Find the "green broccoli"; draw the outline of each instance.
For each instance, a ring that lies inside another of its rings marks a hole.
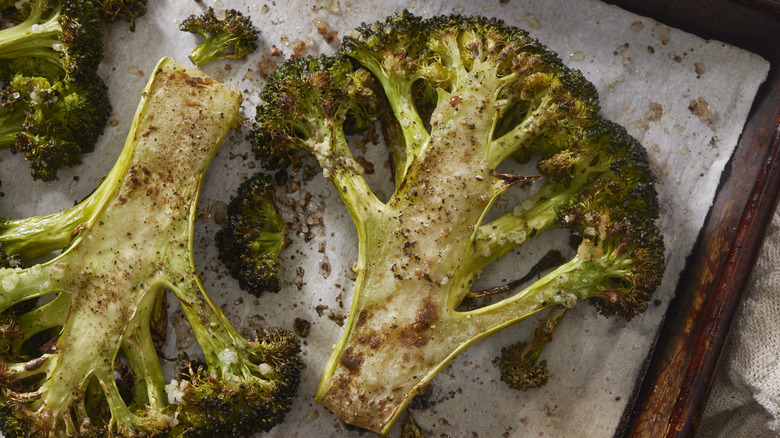
[[[180,30],[198,34],[203,38],[204,42],[195,48],[189,57],[199,67],[210,62],[223,59],[243,59],[257,49],[257,33],[250,18],[233,9],[219,12],[220,16],[211,7],[200,16],[192,15],[185,19],[180,26]]]
[[[130,23],[130,31],[135,32],[135,19],[144,15],[147,11],[146,7],[148,0],[96,0],[96,3],[99,8],[100,14],[103,20],[109,23],[112,23],[120,19]]]
[[[272,177],[265,173],[256,173],[253,177],[243,182],[228,207],[225,226],[216,234],[216,243],[219,253],[219,258],[226,266],[231,275],[238,280],[240,288],[259,297],[264,291],[277,292],[281,289],[278,278],[279,266],[277,259],[280,252],[286,245],[286,232],[287,226],[277,211],[274,202]]]
[[[289,332],[278,329],[259,330],[251,341],[241,337],[204,290],[194,267],[192,234],[196,214],[196,201],[206,169],[228,131],[239,124],[240,93],[174,61],[162,59],[144,91],[123,150],[111,171],[93,193],[73,208],[47,217],[0,221],[0,240],[5,256],[20,258],[28,267],[0,269],[0,429],[7,437],[138,436],[241,436],[272,428],[288,411],[300,377],[299,340]],[[177,299],[203,352],[203,360],[180,356],[180,371],[169,383],[165,381],[158,352],[159,333],[166,320],[162,302],[167,290]],[[43,253],[62,248],[48,261],[34,260]]]
[[[92,83],[80,84],[65,80],[52,82],[40,76],[29,77],[17,73],[0,92],[0,148],[22,153],[29,162],[32,176],[36,179],[46,181],[56,180],[58,169],[81,164],[82,154],[93,151],[97,141],[107,123],[112,108],[104,82],[97,76]]]
[[[5,83],[0,93],[0,148],[23,154],[30,164],[31,173],[35,179],[46,181],[56,180],[59,169],[80,164],[84,153],[91,152],[105,127],[112,109],[104,82],[96,73],[103,56],[102,30],[98,10],[90,0],[57,1],[32,0],[13,4],[10,9],[19,21],[13,26],[0,31],[0,81]]]
[[[386,435],[414,396],[455,357],[481,339],[546,309],[567,309],[586,299],[604,316],[633,317],[646,309],[648,300],[660,281],[664,267],[664,244],[655,223],[658,213],[654,176],[643,147],[621,127],[600,117],[596,87],[528,34],[497,19],[441,15],[424,20],[404,11],[377,23],[364,24],[344,38],[341,50],[332,57],[289,60],[270,76],[260,96],[252,137],[254,152],[267,168],[299,165],[303,155],[314,156],[338,192],[356,224],[359,245],[354,296],[344,333],[324,370],[315,399],[347,422]],[[471,286],[489,264],[555,227],[569,229],[577,254],[525,288],[479,308],[461,308],[464,299],[472,297]],[[394,171],[395,191],[387,202],[381,202],[370,189],[348,147],[345,132],[372,124],[377,120],[384,124]],[[538,191],[508,214],[487,222],[487,214],[498,198],[515,184],[541,180]],[[509,157],[522,162],[537,160],[538,175],[510,175],[496,170]],[[521,354],[528,367],[537,367],[536,355]],[[532,371],[525,376],[537,382],[541,374]],[[378,112],[388,106],[390,116]]]
[[[70,80],[92,83],[103,58],[103,49],[101,19],[97,8],[91,0],[32,0],[19,4],[22,9],[17,12],[25,19],[13,26],[0,31],[0,80],[8,80],[17,73],[29,76],[41,76],[51,80],[66,77]]]

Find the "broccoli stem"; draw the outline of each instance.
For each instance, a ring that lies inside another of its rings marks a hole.
[[[59,293],[57,297],[48,303],[22,315],[19,316],[18,321],[23,336],[12,343],[12,350],[17,351],[26,340],[39,333],[52,328],[63,326],[68,314],[70,301],[70,296],[65,293]]]
[[[150,328],[151,316],[154,312],[153,307],[160,303],[154,293],[149,293],[140,307],[139,313],[145,317],[135,319],[122,344],[121,349],[129,363],[133,378],[134,394],[132,401],[133,406],[138,408],[148,405],[148,410],[155,411],[161,411],[168,403],[167,396],[164,390],[165,380],[155,346],[153,342]],[[165,290],[158,290],[156,294],[162,294]]]
[[[190,55],[190,59],[198,66],[204,65],[219,59],[229,58],[219,52],[230,44],[230,38],[226,37],[216,37],[212,38],[205,34],[200,34],[204,38],[204,42],[193,50]]]
[[[21,111],[17,111],[0,109],[0,149],[8,149],[12,147],[16,144],[16,135],[20,132],[22,124],[24,121],[24,113]],[[2,115],[4,111],[6,114]]]
[[[10,232],[60,241],[70,237],[74,225],[78,223],[78,231],[66,249],[52,261],[22,270],[0,269],[0,311],[23,300],[50,293],[63,292],[47,308],[55,311],[47,325],[63,322],[55,354],[47,357],[57,365],[45,369],[45,377],[36,391],[14,394],[14,398],[29,398],[32,402],[24,407],[32,425],[41,425],[43,435],[53,436],[54,431],[78,432],[87,409],[82,406],[92,379],[98,379],[112,416],[106,434],[132,435],[160,431],[174,424],[163,390],[164,383],[149,329],[150,319],[160,294],[175,281],[196,276],[192,260],[192,229],[196,212],[196,200],[205,171],[226,134],[236,123],[241,97],[232,90],[203,77],[193,77],[192,72],[169,60],[162,60],[145,90],[124,148],[115,165],[96,191],[77,207],[57,215],[31,220],[31,227],[15,221]],[[146,404],[133,413],[122,398],[114,377],[114,364],[122,347],[129,362],[135,366],[136,384],[147,391],[138,401]],[[190,280],[190,285],[198,290],[186,298],[208,300],[198,280]],[[52,226],[59,220],[66,224],[52,233],[37,229],[35,225]],[[185,113],[171,112],[178,107],[189,108]],[[62,322],[62,311],[67,303],[67,317]],[[35,251],[20,246],[29,255]]]
[[[24,270],[8,269],[0,269],[0,288],[4,289],[0,297],[0,313],[20,302],[50,294],[59,292],[63,289],[57,278],[52,278],[52,272],[59,273],[62,266],[56,265],[42,265],[34,268]]]
[[[59,36],[62,30],[59,20],[59,11],[50,15],[45,21],[41,22],[43,12],[36,0],[27,3],[31,10],[29,15],[22,23],[0,31],[0,59],[13,59],[20,56],[33,57],[39,58],[59,65],[59,53],[53,48],[60,43]]]
[[[352,424],[376,430],[377,425],[390,425],[415,392],[464,348],[457,343],[475,336],[478,325],[453,311],[460,302],[449,298],[467,293],[470,285],[457,280],[469,280],[474,276],[462,262],[464,255],[470,252],[475,229],[492,202],[497,188],[486,159],[490,128],[493,124],[488,83],[480,87],[467,79],[453,87],[451,94],[460,96],[461,105],[455,107],[447,100],[438,105],[432,123],[432,133],[421,156],[411,163],[401,184],[386,205],[366,210],[373,217],[369,224],[359,218],[366,213],[360,208],[356,221],[360,244],[355,294],[345,332],[325,370],[315,398]],[[383,377],[390,369],[416,378],[388,385]],[[377,400],[359,408],[335,406],[346,400]],[[440,336],[442,327],[459,324],[457,338]],[[395,315],[391,321],[371,318],[379,309],[382,313]],[[488,82],[490,76],[472,71],[473,81]],[[359,199],[345,198],[346,206],[354,205]],[[448,244],[443,247],[439,242],[445,236]],[[470,197],[469,193],[482,193],[486,195]],[[537,304],[528,313],[541,310]],[[474,65],[476,71],[484,66]]]
[[[420,153],[429,134],[422,119],[415,106],[412,88],[415,81],[421,77],[417,74],[411,75],[404,73],[404,77],[400,78],[398,73],[404,71],[403,59],[399,59],[393,54],[386,54],[385,58],[380,60],[361,52],[356,52],[353,56],[367,69],[372,72],[379,81],[389,101],[394,102],[391,108],[403,134],[403,138],[406,142],[405,149],[406,160],[402,168],[406,169]]]

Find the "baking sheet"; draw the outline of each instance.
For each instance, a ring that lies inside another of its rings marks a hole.
[[[358,254],[352,221],[329,183],[314,171],[297,185],[287,184],[280,193],[283,213],[295,234],[293,245],[283,252],[285,289],[279,294],[257,299],[241,292],[217,260],[211,239],[230,195],[244,177],[258,170],[245,139],[265,74],[291,55],[331,53],[345,32],[363,21],[372,22],[404,7],[423,17],[443,13],[479,14],[501,18],[524,29],[556,52],[570,66],[581,70],[599,89],[604,116],[622,124],[647,147],[658,178],[668,264],[664,282],[649,310],[629,323],[601,318],[588,305],[579,306],[563,321],[545,354],[552,377],[545,388],[523,393],[508,389],[500,380],[494,362],[502,346],[529,337],[537,322],[531,319],[485,340],[455,360],[432,384],[425,406],[412,411],[427,436],[557,436],[571,434],[599,437],[613,434],[670,298],[678,276],[711,203],[722,171],[736,144],[755,91],[766,75],[769,64],[759,57],[719,42],[707,41],[598,2],[574,0],[467,3],[460,1],[289,1],[250,2],[225,1],[203,2],[152,1],[147,15],[138,20],[136,33],[130,33],[125,22],[110,26],[102,74],[109,86],[115,112],[96,152],[85,157],[85,166],[61,172],[59,183],[30,182],[22,157],[3,153],[0,173],[6,197],[0,200],[0,217],[20,217],[62,210],[87,195],[112,165],[122,146],[141,91],[158,59],[166,55],[183,60],[199,39],[177,30],[179,21],[205,7],[234,8],[251,16],[260,33],[260,49],[245,62],[216,62],[203,67],[209,75],[237,86],[245,95],[245,126],[226,139],[207,176],[199,207],[204,212],[196,230],[196,253],[204,284],[235,325],[246,331],[258,326],[281,326],[292,330],[296,317],[312,322],[311,334],[303,340],[306,368],[298,398],[286,421],[267,436],[361,436],[311,400],[322,369],[340,335],[349,306],[354,278],[350,269]],[[180,314],[172,307],[169,358],[180,348],[195,348]],[[525,251],[482,277],[491,286],[511,279],[518,265],[536,260]],[[387,195],[391,189],[382,179],[388,174],[380,148],[367,145],[367,158],[376,168],[369,182]]]

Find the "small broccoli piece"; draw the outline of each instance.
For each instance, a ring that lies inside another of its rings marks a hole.
[[[422,432],[415,421],[410,412],[408,412],[402,428],[400,438],[425,438]]]
[[[346,422],[386,436],[413,397],[456,356],[481,339],[549,308],[556,314],[587,300],[603,315],[630,319],[643,312],[664,271],[664,246],[655,222],[659,212],[654,177],[644,148],[621,127],[600,118],[598,96],[594,86],[527,33],[495,19],[460,16],[439,16],[423,19],[404,11],[377,23],[364,24],[344,38],[341,50],[334,56],[289,60],[269,77],[261,95],[251,136],[255,155],[268,168],[300,166],[302,154],[315,157],[355,221],[359,243],[354,296],[344,332],[324,370],[315,399]],[[498,301],[475,308],[461,304],[483,294],[470,289],[489,264],[554,228],[568,229],[577,251],[564,260],[553,260],[554,269],[525,287],[514,283]],[[377,120],[383,124],[393,164],[395,191],[385,203],[372,193],[348,147],[346,134],[350,128],[370,125]],[[485,219],[495,202],[516,184],[540,180],[538,192],[506,214],[490,221]],[[538,175],[508,175],[496,170],[509,158],[522,161],[537,160]],[[518,352],[535,373],[534,383],[541,383],[544,368],[536,368],[544,337]]]
[[[242,289],[256,296],[260,296],[265,291],[277,293],[280,289],[278,276],[279,266],[277,259],[280,252],[286,245],[286,232],[287,226],[277,211],[274,203],[273,180],[267,173],[258,173],[241,184],[235,197],[231,199],[227,212],[225,225],[216,235],[216,244],[219,251],[219,259],[226,265],[231,276],[237,279]]]
[[[51,80],[66,76],[69,80],[93,83],[100,63],[103,57],[102,27],[98,9],[91,0],[31,0],[21,4],[22,9],[17,12],[25,17],[20,23],[0,31],[0,80],[8,80],[14,75],[19,73],[29,76],[41,76]]]
[[[112,23],[118,20],[123,20],[130,23],[130,31],[134,33],[135,27],[135,20],[144,15],[147,11],[146,7],[148,0],[96,0],[102,19],[108,23]]]
[[[46,181],[56,180],[58,169],[81,164],[83,153],[91,152],[107,123],[112,108],[109,100],[106,86],[98,76],[91,83],[78,83],[67,80],[52,82],[40,76],[32,77],[16,74],[0,93],[0,148],[22,153],[30,164],[31,173],[35,179]]]
[[[300,342],[291,333],[277,329],[260,331],[252,341],[243,339],[203,289],[194,265],[192,235],[198,195],[206,169],[228,131],[239,125],[241,96],[237,91],[173,60],[162,59],[147,85],[123,150],[111,171],[91,195],[70,209],[49,216],[0,221],[0,240],[3,254],[25,260],[34,259],[55,249],[62,249],[45,260],[32,260],[25,268],[8,266],[0,270],[0,429],[6,437],[118,436],[123,437],[158,436],[187,437],[240,436],[271,429],[288,411],[300,377]],[[177,299],[202,350],[203,360],[182,358],[183,371],[166,385],[158,350],[167,321],[164,300],[167,292]]]
[[[250,19],[234,9],[220,12],[220,17],[211,7],[200,16],[192,15],[184,20],[180,26],[180,30],[198,34],[203,38],[204,42],[195,48],[188,57],[199,67],[210,62],[222,59],[230,59],[235,60],[244,58],[257,49],[257,33]]]
[[[564,307],[554,307],[542,321],[535,331],[533,340],[529,343],[525,342],[519,342],[506,347],[502,348],[498,366],[501,374],[501,380],[507,383],[511,388],[524,391],[542,386],[547,383],[549,375],[545,360],[538,361],[545,346],[552,341],[553,332],[560,322],[568,309]]]

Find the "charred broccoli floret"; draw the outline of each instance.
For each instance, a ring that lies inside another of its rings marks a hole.
[[[119,20],[122,20],[130,23],[130,28],[131,32],[135,30],[135,20],[144,15],[147,11],[146,7],[148,0],[96,0],[102,19],[108,23],[112,23]]]
[[[340,52],[330,57],[289,60],[270,76],[260,96],[253,132],[254,154],[269,168],[300,164],[300,154],[314,156],[337,190],[356,224],[359,246],[354,296],[344,333],[325,368],[315,399],[347,422],[386,435],[413,397],[456,356],[479,340],[541,311],[561,312],[587,300],[603,315],[629,319],[644,311],[664,269],[664,248],[655,220],[659,214],[653,175],[644,149],[623,128],[600,118],[597,91],[579,72],[566,67],[555,54],[522,31],[499,20],[464,16],[440,16],[423,19],[404,11],[377,23],[364,24],[344,38]],[[472,285],[488,265],[555,227],[569,229],[576,252],[538,280],[480,308],[460,308],[464,300],[473,298]],[[395,191],[387,202],[381,202],[369,188],[344,136],[350,127],[371,125],[377,119],[384,123],[394,169]],[[539,190],[509,213],[488,222],[485,218],[496,200],[516,184],[539,181]],[[496,170],[508,158],[524,161],[538,159],[536,175],[510,175]],[[520,354],[536,385],[545,374],[534,353],[545,341]],[[378,113],[385,106],[392,118]]]
[[[56,179],[59,169],[80,164],[84,153],[92,151],[107,122],[112,109],[105,84],[96,73],[103,56],[102,29],[97,9],[91,0],[58,1],[30,0],[9,5],[12,15],[19,21],[13,26],[0,31],[0,82],[5,84],[0,92],[0,148],[23,154],[30,164],[31,173],[36,180],[50,181]]]
[[[242,289],[256,296],[260,296],[264,292],[278,292],[280,288],[278,276],[279,268],[278,255],[286,244],[286,224],[279,214],[274,203],[273,180],[271,176],[265,173],[257,173],[241,184],[228,207],[225,226],[216,234],[216,243],[219,253],[219,258],[226,266],[231,276],[237,279]]]
[[[0,93],[0,148],[22,153],[29,162],[32,176],[36,179],[46,181],[56,180],[58,169],[81,164],[83,153],[91,152],[108,121],[111,109],[106,87],[102,80],[97,77],[91,83],[78,83],[65,80],[52,82],[40,76],[30,77],[16,74]]]
[[[180,30],[198,34],[203,38],[204,42],[195,48],[189,56],[193,63],[199,66],[221,59],[243,59],[257,49],[257,33],[249,17],[245,16],[238,11],[233,9],[217,12],[211,7],[200,16],[192,15],[185,19],[180,26]]]
[[[300,377],[299,340],[284,330],[263,330],[247,341],[232,326],[204,290],[194,266],[192,237],[197,198],[206,169],[228,131],[238,125],[241,96],[238,92],[170,59],[161,60],[145,89],[124,148],[112,170],[94,192],[76,206],[50,216],[0,221],[0,240],[4,254],[30,262],[28,266],[0,268],[0,429],[6,437],[139,436],[203,437],[244,435],[272,428],[288,411]],[[156,342],[166,321],[162,300],[168,292],[177,299],[203,352],[203,360],[181,358],[182,371],[166,385]],[[55,249],[62,249],[47,261],[30,260]]]

